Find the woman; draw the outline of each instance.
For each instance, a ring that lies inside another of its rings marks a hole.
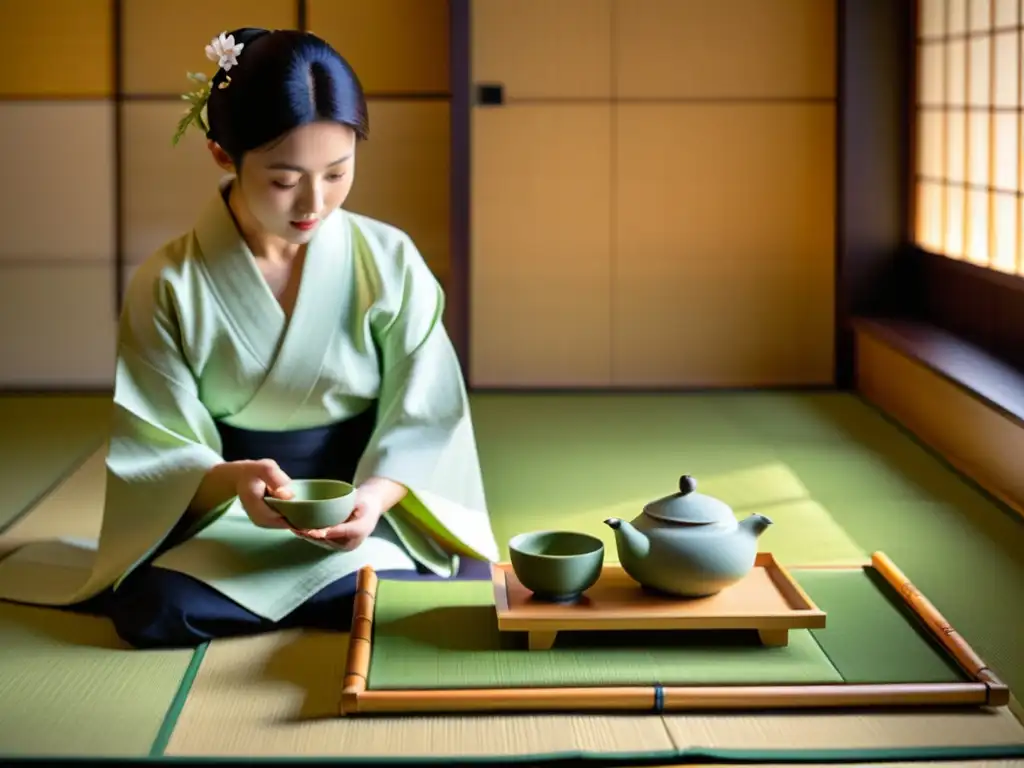
[[[88,579],[69,580],[35,566],[55,555],[30,545],[0,563],[0,598],[104,612],[112,618],[122,638],[137,647],[185,647],[216,638],[296,625],[345,628],[358,569],[369,564],[384,578],[486,578],[498,551],[487,515],[471,419],[460,368],[442,324],[443,294],[410,238],[392,226],[341,209],[353,185],[358,142],[368,135],[366,103],[355,73],[327,43],[308,33],[245,28],[215,38],[206,49],[219,71],[195,93],[175,140],[193,124],[205,130],[213,160],[229,174],[190,232],[165,245],[138,269],[127,292],[120,328],[103,528]],[[287,498],[291,478],[331,477],[356,483],[356,509],[349,520],[333,529],[294,531],[263,500],[265,493]]]

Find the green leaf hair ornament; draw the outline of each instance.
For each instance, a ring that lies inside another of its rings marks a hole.
[[[201,73],[187,73],[188,78],[198,84],[198,88],[182,95],[181,98],[189,102],[190,106],[179,121],[176,131],[172,139],[172,144],[177,145],[190,126],[194,125],[205,134],[209,131],[206,108],[212,87],[212,79]],[[244,43],[236,43],[233,36],[223,32],[217,37],[213,38],[205,48],[207,58],[218,63],[218,68],[226,72],[238,64],[237,58],[244,47]],[[221,90],[230,84],[230,76],[218,85]]]

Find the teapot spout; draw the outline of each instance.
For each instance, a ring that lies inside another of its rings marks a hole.
[[[739,523],[740,528],[745,530],[751,534],[756,538],[761,536],[773,523],[771,519],[764,515],[758,514],[752,514]]]
[[[638,560],[643,558],[648,554],[650,547],[650,540],[646,535],[637,529],[629,522],[616,518],[608,518],[603,522],[615,531],[616,544],[620,554],[620,560],[624,553],[630,558]]]

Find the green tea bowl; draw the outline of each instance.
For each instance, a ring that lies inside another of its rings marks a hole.
[[[510,560],[514,573],[522,585],[533,593],[534,598],[545,602],[570,603],[578,601],[583,594],[598,581],[602,571],[604,556],[604,545],[601,539],[587,534],[569,531],[536,531],[517,535],[509,541]]]
[[[316,479],[306,480],[293,480],[288,487],[294,494],[291,499],[286,500],[267,495],[264,499],[265,503],[280,514],[296,529],[307,530],[328,528],[345,522],[353,511],[355,500],[355,486],[344,481]]]

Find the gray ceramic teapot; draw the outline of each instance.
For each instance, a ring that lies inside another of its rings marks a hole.
[[[712,595],[740,580],[750,572],[755,562],[758,538],[773,522],[761,514],[753,514],[738,523],[731,508],[720,500],[696,491],[697,481],[689,475],[680,478],[679,492],[647,504],[640,515],[631,522],[612,517],[603,521],[614,530],[619,561],[626,573],[645,588],[683,597],[704,597]]]

